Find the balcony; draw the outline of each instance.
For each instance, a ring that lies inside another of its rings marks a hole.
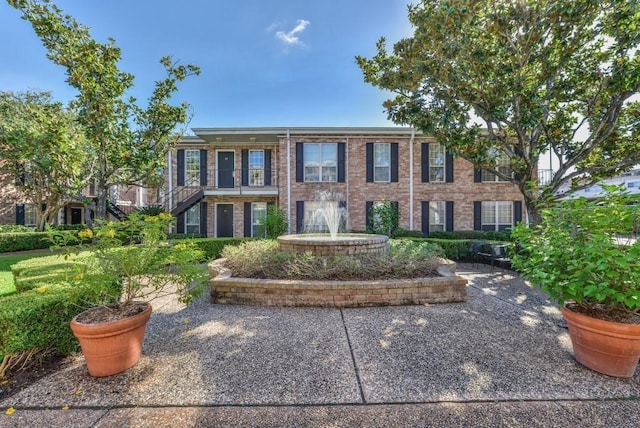
[[[202,190],[204,196],[245,196],[249,195],[262,196],[276,196],[279,194],[277,169],[273,169],[269,172],[264,169],[251,169],[247,170],[237,169],[215,169],[208,171],[206,179],[206,184],[202,181],[199,173],[188,175],[184,186],[176,186],[174,190],[174,204],[182,201],[188,199],[190,195]]]
[[[550,184],[553,178],[554,172],[552,169],[539,169],[538,172],[538,184],[540,187],[547,186]]]

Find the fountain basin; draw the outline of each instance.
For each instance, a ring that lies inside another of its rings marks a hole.
[[[328,234],[308,234],[286,235],[277,238],[281,250],[290,253],[302,253],[309,252],[318,256],[353,255],[367,253],[383,253],[389,248],[388,237],[383,235],[367,234],[358,234],[342,233],[337,235],[335,240]]]
[[[466,280],[455,275],[455,263],[443,259],[437,270],[440,276],[421,278],[381,280],[377,281],[337,281],[325,280],[319,281],[240,278],[232,277],[230,270],[224,267],[224,259],[219,259],[209,263],[211,303],[276,306],[315,307],[360,307],[461,302],[466,300]]]

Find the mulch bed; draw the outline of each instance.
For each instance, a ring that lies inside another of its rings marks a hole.
[[[76,357],[72,356],[49,355],[41,359],[35,359],[30,364],[19,371],[9,372],[5,378],[0,378],[0,407],[2,407],[1,403],[9,397],[26,388],[49,374],[57,371],[74,361]]]

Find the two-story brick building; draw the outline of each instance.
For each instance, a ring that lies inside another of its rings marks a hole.
[[[472,164],[462,159],[455,159],[434,139],[408,128],[390,127],[357,128],[316,127],[312,128],[207,128],[193,129],[195,136],[185,137],[168,156],[164,197],[168,209],[178,216],[178,233],[198,233],[210,236],[254,236],[260,233],[260,226],[268,204],[277,204],[286,211],[292,233],[302,233],[305,222],[318,207],[319,192],[330,192],[347,212],[349,230],[366,230],[371,206],[382,201],[397,204],[400,216],[400,227],[410,230],[420,230],[427,234],[437,230],[502,230],[522,220],[524,215],[523,199],[517,187],[485,171],[475,170]],[[507,158],[499,161],[499,168],[509,168]]]

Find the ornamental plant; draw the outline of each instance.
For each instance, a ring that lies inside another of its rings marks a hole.
[[[580,311],[595,317],[607,319],[625,318],[639,320],[632,315],[640,313],[640,244],[637,240],[640,223],[640,206],[637,198],[618,186],[603,186],[606,192],[603,197],[592,200],[583,197],[565,200],[541,210],[541,223],[532,229],[521,225],[514,228],[513,235],[520,250],[512,258],[512,263],[523,275],[562,305],[574,301]]]
[[[122,292],[120,296],[107,296],[104,303],[117,310],[126,312],[133,303],[139,301],[148,301],[161,296],[176,293],[180,302],[188,303],[196,296],[202,293],[206,271],[198,264],[203,256],[202,251],[186,240],[173,243],[167,242],[167,232],[174,219],[170,214],[162,213],[156,216],[146,216],[139,214],[130,214],[126,220],[118,222],[99,222],[95,228],[81,231],[77,234],[84,241],[73,250],[87,255],[86,263],[78,265],[80,270],[70,275],[71,281],[81,282],[86,272],[97,272],[100,276],[99,284],[120,283]]]

